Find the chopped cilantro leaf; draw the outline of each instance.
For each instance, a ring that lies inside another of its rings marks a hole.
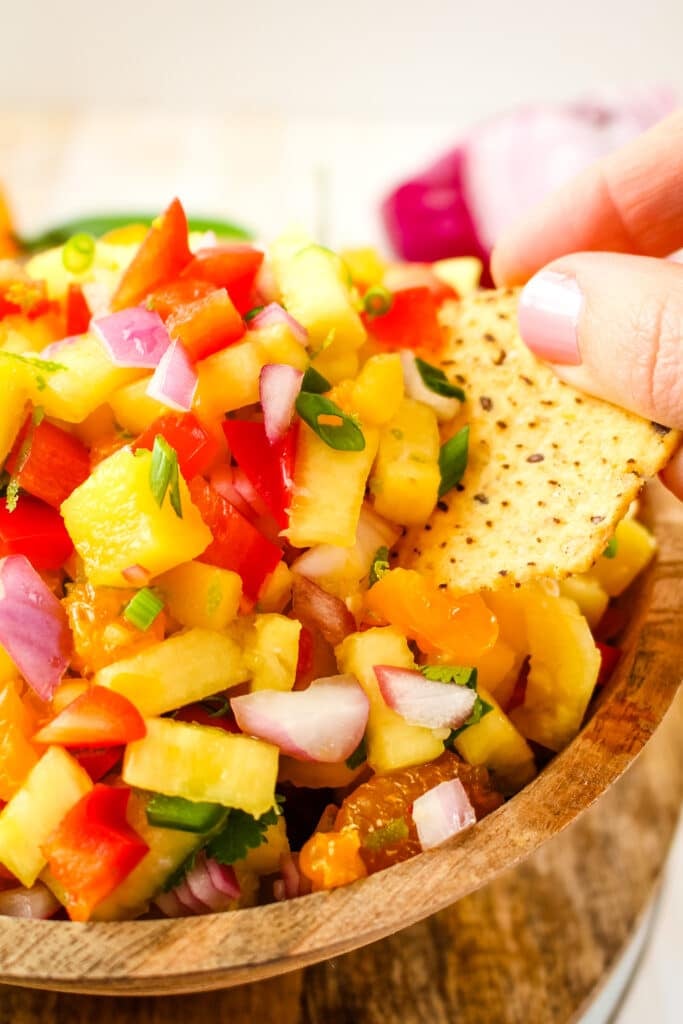
[[[207,856],[227,866],[243,858],[249,850],[260,846],[269,826],[276,824],[279,814],[277,808],[273,808],[257,819],[247,813],[237,809],[231,809],[225,827],[207,843],[206,852]]]
[[[390,569],[389,560],[389,552],[387,546],[381,546],[376,552],[373,558],[369,573],[369,586],[372,587]]]

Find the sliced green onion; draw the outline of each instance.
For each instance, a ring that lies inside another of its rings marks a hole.
[[[603,557],[610,559],[612,559],[616,557],[618,549],[618,542],[616,536],[612,536],[609,541],[602,553]]]
[[[363,298],[363,306],[366,314],[374,317],[386,315],[392,307],[393,303],[393,294],[387,289],[381,286],[375,286],[368,289]]]
[[[345,763],[349,770],[354,770],[356,769],[367,760],[367,750],[365,737],[363,737],[357,747],[346,760]]]
[[[381,546],[376,552],[373,558],[369,573],[369,586],[371,587],[381,579],[390,568],[389,561],[389,551],[387,546]]]
[[[71,236],[64,245],[62,253],[62,262],[66,270],[74,274],[83,274],[92,266],[95,255],[95,239],[92,235],[81,232]]]
[[[146,813],[149,824],[153,826],[194,833],[204,833],[215,827],[226,814],[225,808],[218,804],[206,802],[193,802],[180,797],[168,796],[161,794],[154,794],[146,805]]]
[[[313,394],[321,394],[330,390],[332,386],[330,382],[311,365],[309,365],[304,374],[301,387],[301,391]]]
[[[365,449],[365,439],[359,424],[329,399],[319,394],[301,392],[296,399],[296,410],[299,415],[318,436],[331,448],[341,451],[361,451]],[[335,422],[321,422],[321,417],[328,417]]]
[[[441,481],[437,497],[442,497],[460,482],[467,466],[468,456],[469,426],[465,426],[441,446],[439,457],[439,465],[441,476]]]
[[[380,828],[374,830],[366,835],[363,842],[363,846],[370,850],[379,850],[408,838],[409,832],[408,826],[405,818],[400,817],[390,820],[387,824]]]
[[[165,603],[149,588],[143,588],[137,592],[124,608],[123,615],[125,619],[142,631],[149,629],[163,608]]]
[[[177,453],[161,434],[155,436],[150,469],[150,488],[157,504],[161,507],[168,490],[171,504],[178,517],[182,519],[182,511],[179,482],[179,473]]]
[[[417,356],[415,358],[415,365],[425,386],[433,392],[441,396],[446,397],[456,398],[463,402],[466,400],[465,392],[459,387],[450,383],[444,372],[440,368],[436,367]]]
[[[256,317],[265,308],[264,305],[259,305],[254,307],[245,313],[243,318],[245,322],[248,322]]]

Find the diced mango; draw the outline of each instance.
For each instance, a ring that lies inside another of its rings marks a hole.
[[[17,792],[38,760],[37,752],[29,740],[36,730],[36,722],[35,717],[20,695],[21,682],[16,678],[16,669],[14,676],[0,683],[0,731],[2,738],[0,745],[0,800],[7,801]],[[0,660],[7,657],[0,647]]]
[[[386,264],[376,249],[368,247],[341,250],[340,256],[348,268],[354,283],[365,288],[380,284],[382,281]]]
[[[2,645],[0,645],[0,683],[17,679],[19,675],[18,669]]]
[[[94,677],[94,683],[114,690],[124,695],[146,716],[158,715],[209,696],[246,681],[248,674],[241,651],[234,639],[221,633],[195,628],[167,639],[130,658],[116,662],[100,670]]]
[[[370,487],[376,511],[392,520],[406,525],[421,524],[427,520],[436,504],[440,482],[439,458],[440,442],[436,415],[431,408],[415,400],[404,398],[396,414],[381,430],[376,462],[370,477]]]
[[[524,659],[524,655],[512,647],[499,636],[495,644],[477,659],[472,661],[472,666],[477,668],[478,674],[478,685],[492,693],[496,699],[502,706],[506,706],[512,695]]]
[[[0,409],[0,466],[3,464],[12,447],[26,416],[26,407],[30,392],[29,383],[22,365],[16,360],[0,357],[0,396],[2,396],[2,405]]]
[[[562,596],[574,601],[588,622],[591,629],[595,629],[602,618],[609,602],[609,596],[595,577],[587,573],[567,577],[560,582],[560,592]]]
[[[436,276],[455,290],[460,298],[470,294],[478,289],[483,269],[482,261],[475,257],[454,257],[437,261],[432,264],[432,269]]]
[[[132,434],[137,435],[143,432],[157,419],[169,411],[167,407],[145,393],[152,376],[148,375],[138,380],[134,381],[117,390],[109,396],[108,401],[118,425]]]
[[[355,377],[358,372],[360,363],[359,357],[356,351],[351,349],[342,349],[330,346],[318,354],[312,362],[314,368],[333,384]]]
[[[269,826],[260,845],[249,850],[243,860],[239,862],[245,869],[252,872],[258,877],[275,873],[279,871],[282,857],[290,852],[284,816],[280,815],[275,824]]]
[[[76,760],[60,747],[50,747],[33,768],[25,781],[0,814],[0,862],[27,887],[32,886],[47,862],[41,847],[69,810],[93,787],[90,778]]]
[[[381,695],[374,670],[375,665],[392,665],[405,668],[415,668],[415,663],[405,637],[392,627],[380,627],[349,635],[335,651],[340,672],[352,674],[356,677],[370,700],[370,710],[366,735],[368,764],[379,774],[433,760],[443,752],[443,742],[429,729],[411,724],[386,705]]]
[[[74,282],[82,284],[95,281],[108,291],[113,292],[121,273],[131,260],[137,249],[137,244],[117,244],[100,239],[96,242],[93,262],[84,273],[77,274],[70,272],[63,263],[63,246],[42,251],[31,258],[26,265],[26,270],[33,279],[46,281],[49,299],[64,299],[69,284]]]
[[[44,408],[45,414],[73,423],[81,422],[108,399],[112,392],[144,375],[144,370],[117,367],[111,360],[102,342],[94,334],[86,334],[73,339],[56,353],[53,361],[61,368],[45,374],[43,382],[39,381],[31,399]]]
[[[525,785],[537,774],[533,753],[526,741],[491,694],[480,688],[479,693],[481,698],[493,706],[491,711],[484,715],[480,722],[465,729],[455,740],[455,746],[458,752],[470,765],[485,765],[492,774],[495,782],[503,792],[514,793]]]
[[[370,357],[365,363],[353,384],[352,397],[354,408],[363,422],[376,426],[382,426],[396,416],[404,396],[404,380],[400,356],[396,353],[382,353]]]
[[[656,550],[656,540],[646,527],[634,519],[623,519],[618,525],[615,532],[617,548],[613,559],[602,555],[589,572],[611,597],[619,596],[633,581],[638,574],[649,564]]]
[[[193,561],[178,566],[156,579],[155,585],[160,591],[173,618],[184,627],[200,627],[212,630],[223,630],[237,615],[242,595],[242,581],[239,575],[231,571],[204,563]]]
[[[201,554],[211,542],[211,534],[191,500],[185,481],[180,477],[181,518],[173,510],[168,493],[160,508],[150,488],[151,451],[139,450],[135,455],[124,447],[97,465],[88,479],[60,506],[65,523],[77,551],[83,559],[89,581],[95,585],[127,586],[123,570],[139,564],[153,577]]]
[[[299,654],[299,638],[302,626],[298,620],[277,614],[258,614],[250,616],[240,616],[227,629],[228,634],[242,650],[245,671],[248,675],[251,690],[268,689],[290,691],[294,685]]]
[[[293,575],[289,567],[285,562],[281,561],[265,582],[260,592],[257,607],[258,612],[282,612],[290,602],[292,589]]]
[[[294,476],[294,491],[287,534],[290,543],[297,548],[324,543],[350,547],[355,543],[358,521],[368,475],[377,451],[378,435],[376,428],[364,426],[365,448],[361,451],[340,451],[330,448],[308,426],[301,424]]]
[[[258,817],[274,806],[279,754],[278,748],[268,743],[242,735],[232,734],[220,729],[165,719],[150,718],[146,720],[147,736],[127,745],[123,766],[122,779],[129,785],[191,800],[216,802],[228,807],[238,808]]]
[[[109,404],[103,404],[93,411],[85,420],[71,428],[75,436],[89,447],[98,443],[105,437],[110,437],[116,433],[117,425],[113,412]]]

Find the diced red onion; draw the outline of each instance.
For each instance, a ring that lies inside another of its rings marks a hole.
[[[241,888],[232,865],[223,865],[213,859],[207,859],[206,863],[207,869],[213,885],[217,891],[233,900],[239,899],[241,894]]]
[[[182,904],[173,890],[159,893],[154,899],[154,904],[168,917],[173,918],[187,916],[189,912],[187,908]]]
[[[611,103],[602,101],[567,104],[541,104],[506,112],[474,128],[456,147],[418,175],[398,186],[384,201],[382,211],[385,227],[396,251],[407,260],[431,262],[448,256],[468,255],[480,257],[487,264],[490,250],[502,231],[548,194],[591,163],[627,142],[676,108],[672,93],[659,88],[637,97]]]
[[[290,852],[281,856],[280,866],[283,889],[283,898],[289,899],[295,898],[300,894],[301,888],[301,874],[294,858]]]
[[[135,586],[146,586],[149,582],[151,578],[151,572],[139,564],[135,564],[121,570],[121,574],[125,580]]]
[[[460,401],[456,398],[439,395],[427,387],[422,378],[416,364],[414,352],[403,349],[400,353],[406,392],[408,397],[421,402],[432,408],[440,422],[446,422],[453,419],[457,414],[460,408]]]
[[[475,691],[465,686],[428,680],[418,671],[378,664],[374,669],[382,696],[387,705],[412,724],[434,729],[457,728],[465,722],[472,712],[476,699]]]
[[[231,699],[231,708],[242,731],[277,745],[283,753],[298,759],[330,763],[338,763],[345,760],[357,747],[365,732],[369,710],[368,698],[353,676],[341,675],[316,680],[307,689],[289,692],[270,690],[260,690]]]
[[[275,880],[273,883],[273,896],[276,902],[282,902],[287,898],[284,880],[280,878]]]
[[[292,591],[293,614],[312,632],[318,631],[326,642],[336,648],[348,635],[356,630],[356,623],[354,617],[342,600],[326,591],[310,580],[296,573],[294,577]]]
[[[300,392],[303,378],[302,372],[287,364],[267,364],[261,371],[259,382],[260,400],[264,416],[264,427],[269,442],[274,445],[283,438],[293,419],[296,400]]]
[[[379,548],[384,546],[391,548],[401,532],[392,524],[383,519],[367,505],[363,503],[358,522],[355,545],[351,548],[325,544],[312,547],[302,553],[291,565],[293,571],[310,580],[323,580],[336,577],[359,581],[368,575],[371,564]]]
[[[238,467],[227,465],[221,465],[212,472],[210,479],[211,486],[224,497],[243,515],[252,522],[261,512],[255,510],[243,495],[242,488],[237,486],[236,479],[238,472]]]
[[[190,912],[194,914],[202,914],[210,912],[210,907],[201,900],[196,897],[190,886],[186,877],[173,891],[182,905]]]
[[[19,918],[48,919],[58,911],[61,905],[51,891],[41,882],[36,882],[30,889],[19,887],[0,891],[0,915]]]
[[[185,349],[179,340],[175,339],[163,354],[151,378],[146,390],[147,394],[161,403],[178,411],[185,412],[191,409],[198,383],[197,373]]]
[[[0,641],[26,681],[41,699],[47,701],[51,699],[69,663],[71,652],[71,636],[66,611],[24,555],[10,555],[0,560]]]
[[[158,313],[140,306],[136,306],[93,320],[91,324],[92,329],[103,342],[113,363],[120,367],[153,369],[157,367],[162,357],[171,344],[170,337],[162,319]]]
[[[305,347],[308,342],[308,334],[305,328],[296,320],[277,302],[271,302],[267,305],[249,321],[248,326],[250,330],[259,330],[279,326],[285,326],[298,342]]]
[[[212,912],[221,912],[227,910],[240,895],[240,888],[232,867],[223,867],[213,860],[208,860],[204,854],[200,854],[185,879],[192,896]],[[181,895],[181,902],[186,902]]]
[[[415,823],[420,844],[423,850],[432,849],[460,832],[476,823],[476,815],[464,787],[459,779],[451,779],[443,782],[432,788],[413,802],[412,816]]]

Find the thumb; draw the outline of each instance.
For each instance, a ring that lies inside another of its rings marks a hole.
[[[559,377],[578,388],[668,427],[683,428],[683,265],[644,257],[605,253],[578,253],[555,261],[533,276],[521,293],[518,317],[521,337],[538,356],[551,362]],[[681,451],[664,474],[665,481],[683,498],[683,455]]]

